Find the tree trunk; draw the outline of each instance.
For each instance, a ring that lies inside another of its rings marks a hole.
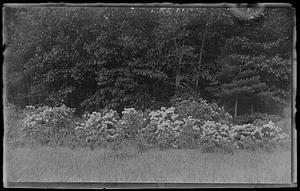
[[[82,100],[82,84],[80,84],[79,87],[79,98],[80,96],[79,101],[80,103]]]
[[[146,87],[144,87],[143,100],[143,106],[142,110],[144,110],[146,106]]]
[[[73,100],[72,91],[70,94],[71,103],[70,101],[70,107],[73,108]]]
[[[184,41],[181,47],[181,48],[180,52],[179,49],[175,38],[174,37],[174,42],[176,53],[176,58],[178,58],[178,62],[176,62],[175,71],[174,70],[175,76],[175,86],[177,90],[180,84],[180,72],[182,63],[183,55]]]
[[[176,73],[176,88],[178,88],[180,84],[180,73],[182,62],[183,54],[182,50],[183,52],[183,46],[179,55],[178,65]]]
[[[236,93],[235,100],[235,107],[234,116],[236,119],[237,115],[238,101],[238,99],[237,95]]]
[[[25,71],[23,70],[24,79],[26,84],[27,94],[28,101],[28,105],[31,105],[31,99],[30,90],[30,86],[28,80],[25,75]]]
[[[251,102],[251,116],[254,112],[254,102],[253,104],[254,101],[252,97]]]
[[[72,99],[71,101],[72,98],[70,92],[67,97],[68,97],[68,104],[69,108],[71,105]]]
[[[177,89],[177,79],[178,65],[177,59],[178,55],[177,54],[178,51],[176,39],[175,37],[173,40],[174,41],[175,51],[175,66],[173,72],[174,77],[175,75],[175,86]]]
[[[202,62],[203,53],[205,41],[208,29],[209,21],[208,23],[208,19],[205,26],[205,30],[204,33],[202,37],[202,41],[200,51],[198,63],[196,78],[195,84],[195,88],[198,88],[200,73],[201,66]]]

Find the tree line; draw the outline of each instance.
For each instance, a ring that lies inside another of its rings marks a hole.
[[[4,63],[5,83],[6,93],[8,101],[22,107],[29,105],[58,105],[63,104],[76,109],[79,113],[96,110],[106,107],[121,111],[125,106],[145,110],[168,105],[174,97],[190,95],[201,97],[224,106],[234,115],[245,114],[256,112],[280,113],[290,102],[292,76],[293,12],[293,8],[267,8],[262,11],[251,9],[244,9],[245,17],[239,17],[229,8],[190,8],[88,7],[44,7],[18,8],[6,7],[4,11],[5,38],[7,46]]]

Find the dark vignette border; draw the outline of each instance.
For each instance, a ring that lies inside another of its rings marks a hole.
[[[4,182],[4,187],[9,188],[73,188],[77,189],[84,188],[272,188],[293,187],[297,187],[297,166],[295,166],[297,161],[297,148],[296,113],[297,105],[296,101],[297,93],[297,66],[296,43],[296,12],[292,4],[286,3],[268,3],[246,4],[224,3],[191,3],[187,4],[173,3],[76,3],[78,4],[70,3],[26,3],[28,4],[20,3],[6,3],[3,7],[78,7],[138,7],[142,8],[153,7],[162,7],[199,8],[242,8],[246,7],[257,8],[291,8],[293,12],[294,16],[293,22],[294,26],[293,35],[293,46],[291,47],[293,54],[292,63],[291,94],[291,167],[291,184],[270,184],[242,183],[140,183],[118,182]]]

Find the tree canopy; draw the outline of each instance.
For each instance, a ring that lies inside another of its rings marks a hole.
[[[292,49],[294,20],[292,8],[267,8],[262,11],[249,10],[249,15],[242,19],[227,8],[180,8],[80,7],[43,7],[19,8],[5,7],[4,21],[7,49],[4,62],[6,77],[5,85],[8,101],[20,106],[41,104],[58,105],[63,103],[79,112],[97,110],[105,107],[121,110],[125,107],[134,107],[140,109],[151,109],[164,105],[168,105],[171,98],[182,93],[195,94],[225,106],[235,114],[257,111],[268,112],[281,111],[282,106],[287,105],[291,95]]]

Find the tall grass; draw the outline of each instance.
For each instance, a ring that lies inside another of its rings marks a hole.
[[[5,156],[4,174],[9,182],[15,182],[77,182],[81,181],[88,182],[139,182],[202,183],[290,183],[291,179],[291,153],[287,151],[278,151],[274,153],[263,153],[262,151],[250,152],[239,152],[232,155],[218,153],[206,154],[196,150],[169,150],[165,151],[155,150],[151,150],[140,154],[135,148],[129,147],[125,150],[115,151],[108,149],[96,149],[92,151],[87,149],[81,148],[74,150],[66,148],[57,148],[41,147],[39,148],[21,148],[7,149]]]

